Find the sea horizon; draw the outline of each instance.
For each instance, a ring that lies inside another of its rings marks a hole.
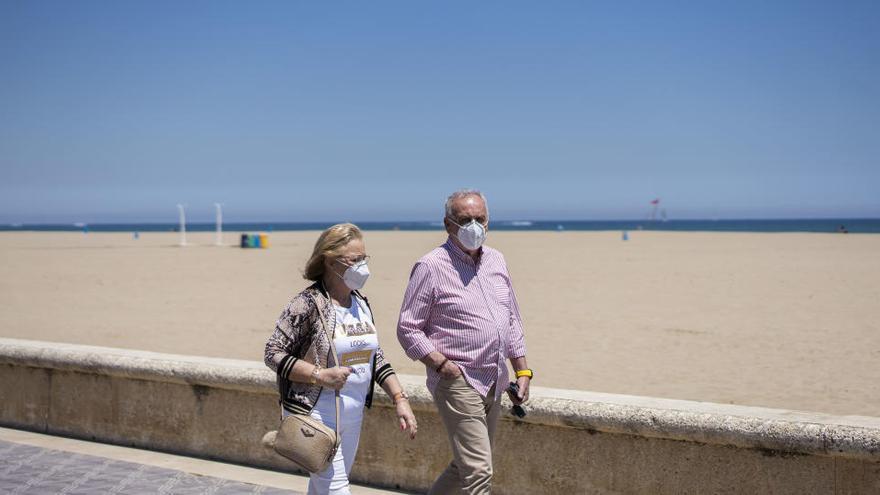
[[[880,218],[806,218],[754,219],[745,218],[741,219],[689,219],[647,220],[643,219],[599,220],[492,220],[490,229],[498,231],[636,231],[749,232],[880,233]],[[67,232],[79,231],[90,232],[178,232],[178,223],[160,222],[112,222],[90,223],[71,223],[9,223],[0,225],[0,231]],[[228,232],[275,231],[299,231],[322,230],[337,222],[305,222],[238,221],[223,223],[223,230]],[[420,231],[443,230],[442,221],[373,221],[353,222],[366,231]],[[210,232],[216,229],[215,222],[193,222],[185,224],[188,232]]]

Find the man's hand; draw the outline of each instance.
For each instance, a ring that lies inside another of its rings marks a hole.
[[[446,360],[438,371],[442,378],[449,379],[454,379],[462,375],[461,368],[456,364],[450,360]]]
[[[320,385],[337,390],[341,390],[344,386],[348,377],[352,372],[351,367],[334,367],[320,370],[317,377],[317,381]]]
[[[518,395],[508,394],[513,404],[520,405],[524,403],[528,400],[529,394],[529,386],[531,379],[528,377],[521,377],[517,379],[517,384],[519,388]]]
[[[516,382],[519,388],[519,392],[516,396],[509,394],[512,402],[516,405],[519,405],[527,401],[529,396],[529,388],[531,377],[524,376],[516,378]],[[511,358],[511,364],[514,371],[519,370],[525,370],[529,369],[527,361],[525,356],[520,356],[522,357]]]
[[[432,351],[420,360],[429,368],[438,372],[442,378],[448,379],[452,379],[456,378],[462,374],[461,368],[438,351]]]

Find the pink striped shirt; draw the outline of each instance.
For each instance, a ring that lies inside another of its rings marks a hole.
[[[498,383],[494,394],[499,395],[507,388],[508,372],[505,360],[525,356],[526,351],[519,309],[503,255],[497,250],[484,246],[479,261],[475,263],[471,257],[457,246],[450,237],[446,243],[430,252],[417,261],[412,271],[401,309],[397,330],[398,339],[409,358],[417,360],[436,350],[461,367],[465,378],[481,395],[486,396],[494,383]],[[434,369],[428,369],[427,374],[427,385],[433,394],[440,377]]]

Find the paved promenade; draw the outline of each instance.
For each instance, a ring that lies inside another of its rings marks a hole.
[[[67,494],[71,495],[116,494],[247,494],[293,495],[306,493],[308,481],[307,477],[167,454],[52,436],[0,427],[0,494]],[[351,488],[354,494],[398,493],[357,486]]]
[[[222,478],[195,475],[186,472],[88,455],[66,452],[4,441],[0,441],[0,494],[49,494],[91,495],[96,493],[113,494],[271,494],[296,494],[303,493],[288,490],[233,481]]]

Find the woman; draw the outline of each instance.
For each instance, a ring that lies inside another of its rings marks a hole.
[[[309,414],[333,429],[336,422],[335,390],[340,390],[340,423],[338,431],[342,442],[331,465],[324,472],[311,474],[308,494],[349,494],[349,476],[358,445],[364,408],[370,407],[374,384],[380,385],[393,400],[401,429],[415,439],[417,425],[405,393],[381,350],[368,301],[359,291],[369,276],[368,261],[361,231],[352,223],[333,225],[321,234],[306,265],[303,276],[314,283],[294,297],[283,311],[265,348],[265,363],[277,373],[281,392],[282,418],[292,413]],[[338,355],[327,362],[331,350],[328,334],[333,336]]]

